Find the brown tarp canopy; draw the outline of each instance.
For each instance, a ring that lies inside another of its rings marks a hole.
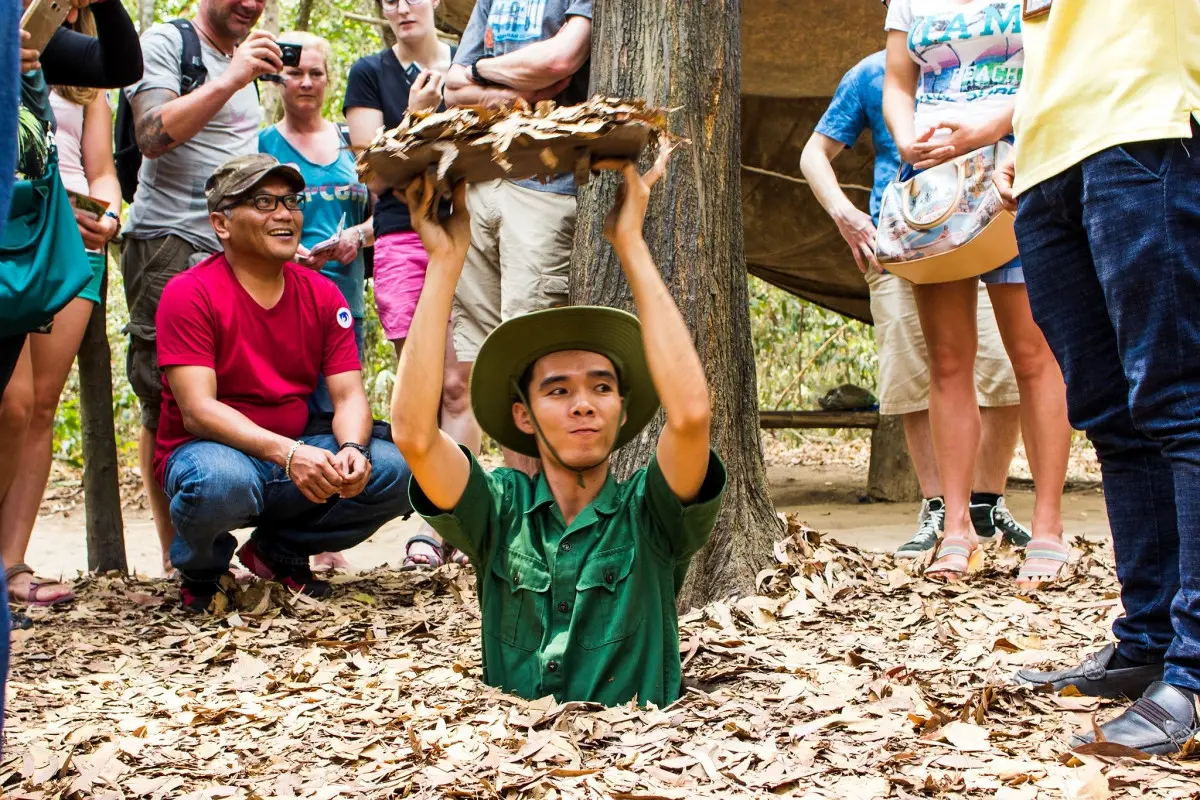
[[[747,265],[751,273],[798,296],[856,319],[870,321],[867,288],[842,238],[801,178],[799,156],[843,74],[863,57],[883,47],[884,5],[873,0],[743,0],[742,39],[743,70],[742,159],[742,187]],[[871,186],[873,151],[866,136],[862,145],[840,156],[836,165],[839,178],[850,199],[866,210],[869,192],[859,188]],[[443,0],[440,8],[441,26],[449,32],[462,32],[475,0]]]

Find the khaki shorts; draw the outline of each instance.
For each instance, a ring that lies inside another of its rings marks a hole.
[[[898,276],[871,272],[868,276],[878,358],[878,394],[881,414],[900,415],[927,410],[929,406],[930,371],[928,354],[920,324],[912,285]],[[985,286],[981,283],[979,289],[977,326],[978,346],[975,369],[977,399],[980,407],[999,407],[1017,405],[1020,399],[1015,377],[998,331],[992,306]]]
[[[130,322],[125,330],[130,338],[127,354],[127,373],[132,389],[141,402],[141,421],[146,428],[157,429],[161,400],[161,373],[157,365],[155,315],[165,285],[174,276],[200,262],[209,255],[178,236],[170,235],[162,238],[145,240],[126,237],[122,248],[121,267]]]
[[[504,179],[468,185],[466,203],[471,216],[471,244],[454,299],[454,342],[458,360],[473,363],[486,337],[504,320],[568,303],[568,281],[576,214],[576,197],[527,189]]]

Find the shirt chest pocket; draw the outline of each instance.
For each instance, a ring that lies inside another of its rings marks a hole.
[[[493,560],[491,569],[499,584],[500,623],[497,636],[504,644],[528,651],[538,650],[543,638],[549,601],[550,575],[545,563],[526,554],[506,548]]]
[[[635,552],[635,545],[630,545],[592,554],[581,570],[576,586],[577,594],[577,613],[580,619],[579,644],[585,649],[596,649],[622,640],[636,632],[643,622],[644,614],[640,606],[632,575]]]

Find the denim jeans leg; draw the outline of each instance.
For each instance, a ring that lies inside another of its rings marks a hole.
[[[1136,426],[1160,443],[1173,476],[1179,546],[1177,562],[1179,586],[1172,605],[1173,640],[1167,653],[1165,681],[1200,691],[1200,345],[1200,139],[1195,123],[1191,141],[1159,140],[1108,149],[1084,162],[1085,222],[1131,391],[1130,408]]]
[[[171,518],[176,532],[170,551],[171,564],[185,577],[194,580],[214,580],[227,570],[237,543],[231,531],[246,526],[261,513],[264,505],[264,484],[263,463],[233,448],[210,441],[193,441],[177,449],[169,458],[166,469],[164,487],[170,501]]]
[[[1082,169],[1076,168],[1036,186],[1021,196],[1016,226],[1032,311],[1063,371],[1072,426],[1086,432],[1099,457],[1125,615],[1112,626],[1122,654],[1138,662],[1161,662],[1173,638],[1169,607],[1178,586],[1178,542],[1172,473],[1158,443],[1136,428],[1129,407],[1129,384],[1121,364],[1116,330],[1106,311],[1106,301],[1085,226]]]
[[[372,439],[370,446],[372,458],[372,470],[367,486],[359,496],[347,499],[335,498],[320,507],[307,502],[292,483],[274,484],[269,492],[268,505],[255,536],[255,541],[268,556],[284,563],[306,563],[309,556],[324,552],[337,552],[355,546],[368,538],[386,522],[411,512],[407,490],[410,472],[394,443]],[[334,437],[326,435],[306,439],[308,444],[336,452],[338,446]]]

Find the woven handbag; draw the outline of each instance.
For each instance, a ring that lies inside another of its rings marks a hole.
[[[1011,143],[1002,140],[888,185],[882,197],[875,252],[881,268],[917,284],[949,282],[978,276],[1011,262],[1018,254],[1013,214],[1006,210],[993,180],[994,172],[1011,154]]]

